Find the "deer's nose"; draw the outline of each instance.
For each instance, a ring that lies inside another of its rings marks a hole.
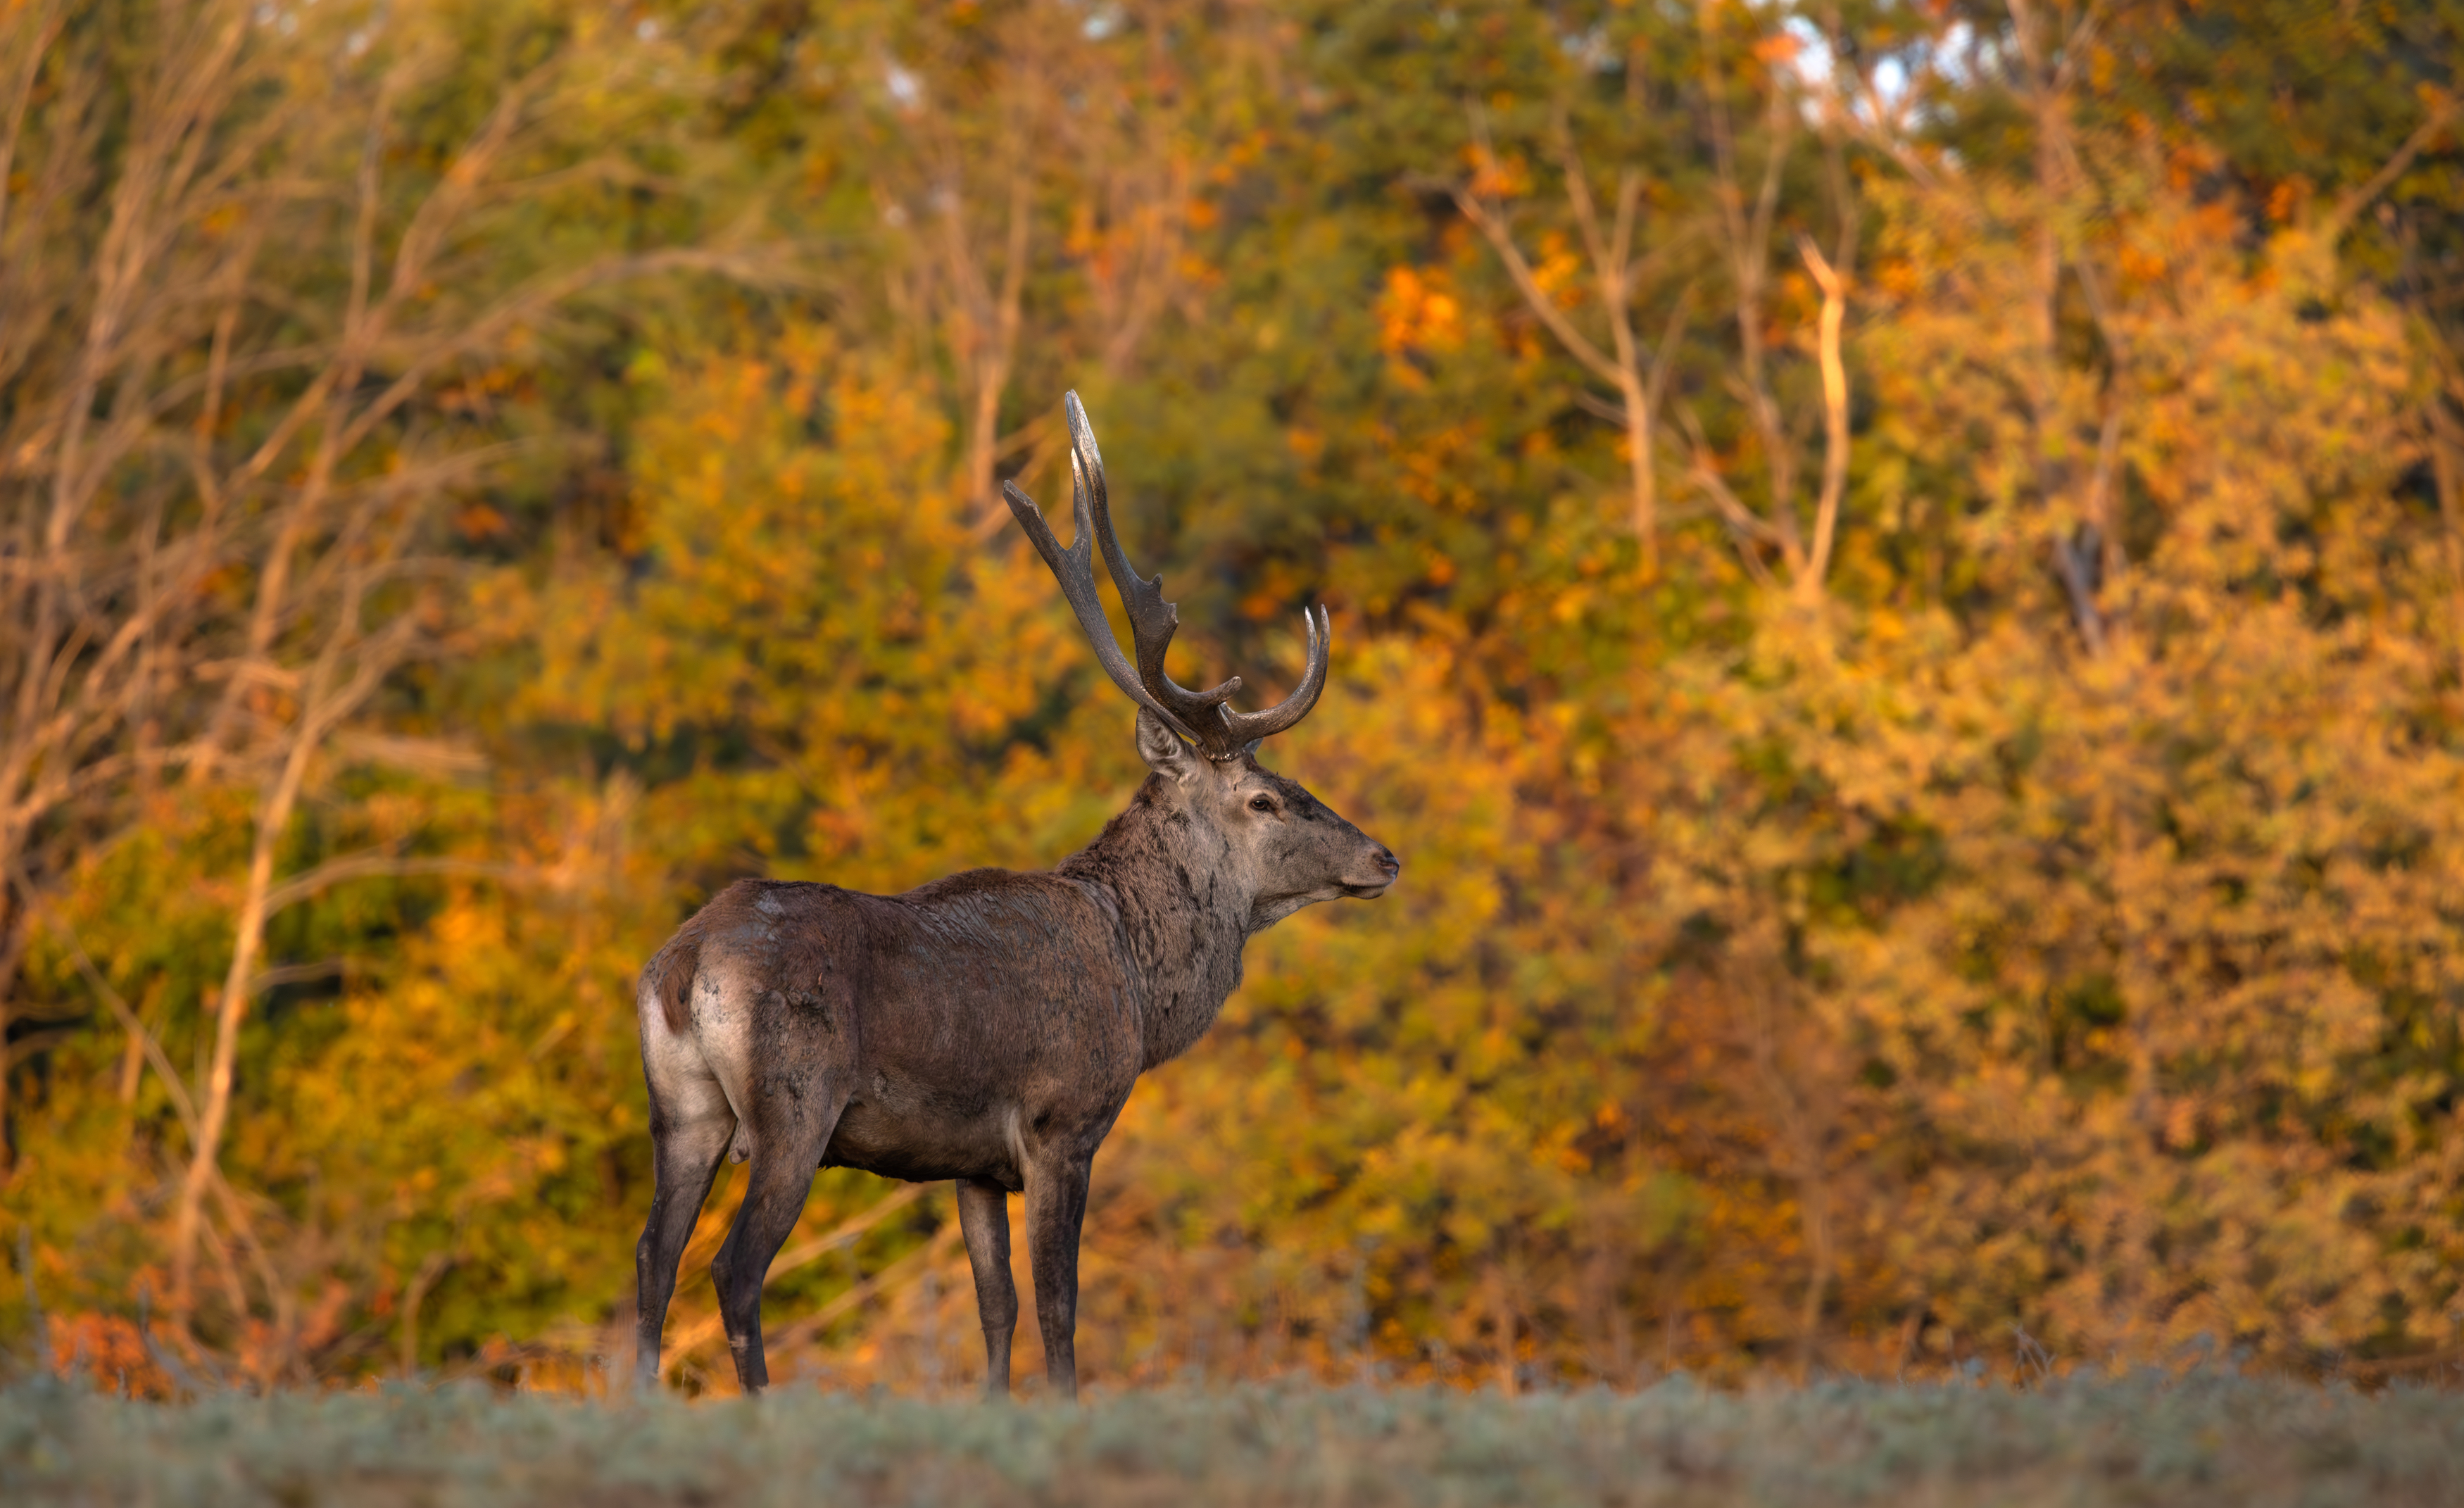
[[[1372,862],[1387,876],[1390,883],[1399,875],[1399,860],[1388,849],[1380,844]]]

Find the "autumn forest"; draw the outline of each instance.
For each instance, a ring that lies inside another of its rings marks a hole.
[[[1246,982],[1196,1049],[1144,1080],[1095,1166],[1077,1344],[1095,1385],[1304,1375],[1498,1387],[2123,1366],[2226,1352],[2293,1377],[2405,1378],[2464,1360],[2464,91],[2457,0],[0,0],[0,1341],[160,1393],[198,1377],[292,1386],[443,1373],[586,1389],[626,1355],[650,1151],[632,1004],[636,970],[694,907],[747,874],[896,891],[968,866],[1046,867],[1091,839],[1142,777],[1131,716],[999,495],[1006,480],[1067,512],[1068,389],[1097,424],[1125,545],[1180,605],[1174,674],[1268,704],[1300,676],[1304,605],[1331,608],[1332,678],[1315,714],[1261,752],[1401,855],[1391,895],[1309,910],[1249,945]],[[982,1352],[951,1191],[825,1169],[767,1286],[772,1375],[913,1392],[972,1385]],[[730,1169],[702,1218],[667,1330],[671,1379],[735,1390],[707,1269],[743,1184]]]

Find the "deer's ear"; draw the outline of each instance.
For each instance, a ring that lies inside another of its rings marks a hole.
[[[1179,783],[1185,783],[1197,776],[1199,755],[1180,737],[1148,710],[1141,709],[1137,715],[1136,735],[1140,756],[1151,769]]]

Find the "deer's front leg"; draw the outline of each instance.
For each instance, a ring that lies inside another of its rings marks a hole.
[[[1011,1354],[1018,1309],[1017,1292],[1010,1262],[1010,1239],[1005,1189],[988,1181],[967,1179],[957,1182],[957,1194],[961,1229],[971,1262],[987,1356],[986,1394],[1004,1397],[1010,1390]]]
[[[1090,1175],[1090,1158],[1065,1154],[1031,1165],[1024,1179],[1029,1244],[1040,1332],[1045,1349],[1047,1384],[1057,1397],[1074,1400],[1078,1387],[1073,1347],[1079,1243]]]

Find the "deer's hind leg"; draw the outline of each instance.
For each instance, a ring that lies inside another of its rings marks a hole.
[[[663,1327],[681,1258],[736,1128],[737,1120],[716,1080],[689,1048],[671,1038],[645,1052],[654,1154],[654,1190],[649,1215],[637,1247],[637,1307],[636,1385],[655,1388],[660,1376]]]
[[[744,1201],[712,1268],[726,1331],[742,1389],[749,1394],[760,1392],[768,1383],[761,1329],[761,1296],[770,1263],[798,1221],[847,1096],[846,1072],[829,1072],[789,1084],[780,1078],[756,1082],[746,1110],[751,1135],[750,1177]]]

